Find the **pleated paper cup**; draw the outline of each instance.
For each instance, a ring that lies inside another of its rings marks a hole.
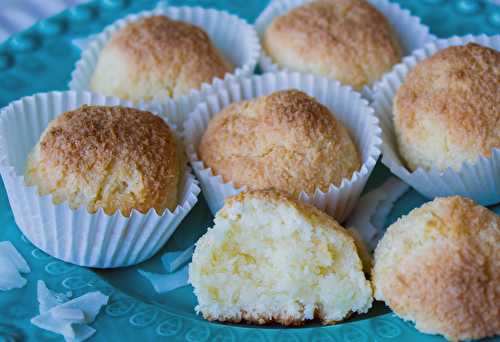
[[[229,60],[236,68],[233,72],[224,76],[226,78],[247,76],[253,73],[260,55],[260,44],[254,28],[241,18],[223,11],[198,7],[176,7],[160,6],[152,11],[146,11],[130,15],[111,24],[93,39],[82,53],[81,58],[76,64],[75,69],[72,73],[69,88],[78,91],[90,91],[90,81],[98,61],[101,51],[115,33],[123,28],[128,24],[142,18],[155,15],[164,15],[174,20],[178,20],[190,23],[203,29],[221,54]],[[210,89],[206,83],[198,89],[193,89],[190,93],[175,100],[179,108],[178,115],[172,118],[175,124],[181,127],[185,115],[193,110],[199,99],[203,98],[204,90]],[[165,97],[155,98],[154,102],[163,102],[169,99],[165,90]]]
[[[224,204],[224,199],[245,190],[245,188],[236,188],[232,182],[216,174],[201,161],[197,153],[197,148],[210,120],[225,107],[234,102],[250,99],[269,94],[278,90],[291,89],[298,89],[304,91],[329,108],[349,131],[357,146],[362,158],[362,167],[352,175],[351,179],[344,179],[339,186],[331,184],[326,192],[317,189],[313,194],[302,192],[298,198],[304,202],[312,204],[339,220],[343,221],[355,205],[375,165],[380,153],[381,133],[377,119],[372,109],[359,93],[355,92],[349,87],[343,86],[337,81],[317,76],[297,73],[280,72],[267,74],[236,80],[217,81],[214,85],[214,94],[208,96],[205,102],[200,103],[190,115],[185,124],[184,136],[188,157],[197,177],[200,181],[203,193],[210,208],[213,213],[217,212]]]
[[[134,209],[128,218],[118,211],[109,216],[101,208],[95,213],[89,213],[85,206],[75,209],[70,208],[67,202],[55,204],[51,195],[39,196],[36,186],[26,186],[24,176],[26,162],[28,155],[51,120],[63,112],[75,109],[85,104],[133,107],[150,111],[157,114],[161,111],[158,107],[146,104],[135,105],[130,102],[87,92],[66,91],[37,94],[11,103],[0,112],[0,170],[17,225],[26,237],[36,246],[51,256],[77,265],[102,268],[108,268],[126,266],[138,263],[149,258],[162,247],[197,201],[200,190],[198,183],[187,166],[181,185],[178,205],[173,212],[167,209],[159,215],[153,208],[144,214]]]
[[[402,9],[399,5],[388,0],[369,0],[367,1],[385,16],[393,28],[398,39],[404,50],[403,55],[408,55],[414,50],[422,47],[427,43],[435,39],[435,36],[430,33],[428,27],[422,23],[419,17],[413,16],[407,9]],[[313,1],[314,0],[277,0],[270,3],[266,9],[262,12],[255,22],[255,26],[258,36],[262,40],[266,30],[275,18],[284,14],[297,7]],[[262,49],[259,65],[263,72],[275,72],[279,70],[287,70],[273,62],[272,58]],[[369,98],[371,95],[371,86],[367,85],[363,91],[363,95]]]
[[[383,141],[382,150],[383,155],[382,162],[396,175],[423,195],[429,198],[456,195],[466,196],[483,205],[488,205],[500,202],[500,149],[494,149],[490,158],[481,157],[474,163],[464,163],[458,171],[449,168],[444,171],[433,169],[429,171],[419,168],[413,172],[407,169],[402,158],[399,153],[393,123],[393,99],[398,89],[403,83],[408,72],[420,62],[440,50],[450,46],[463,45],[472,42],[500,50],[500,35],[494,36],[470,36],[454,37],[437,41],[426,45],[423,49],[416,50],[412,55],[404,59],[402,63],[395,66],[391,72],[383,77],[374,87],[374,100],[372,104],[380,121]]]

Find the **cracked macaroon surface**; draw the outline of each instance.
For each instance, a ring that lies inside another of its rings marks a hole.
[[[318,319],[324,324],[333,324],[346,318],[353,312],[363,313],[368,311],[372,304],[372,291],[370,283],[365,277],[353,238],[332,218],[318,209],[275,191],[251,191],[242,193],[227,200],[223,208],[216,215],[213,226],[198,240],[189,269],[189,279],[199,303],[195,308],[205,319],[212,320],[264,324],[275,322],[285,325],[301,325],[307,320]]]
[[[51,122],[28,157],[25,177],[26,185],[37,186],[40,195],[52,194],[55,204],[67,201],[72,209],[85,205],[89,212],[95,212],[99,208],[103,208],[106,213],[111,214],[118,210],[128,217],[133,208],[144,213],[153,207],[159,214],[166,208],[173,210],[177,206],[178,188],[182,172],[181,158],[176,139],[167,124],[159,117],[149,112],[132,108],[105,106],[85,106],[63,113]]]
[[[284,90],[254,99],[231,104],[211,119],[198,147],[198,154],[206,167],[210,167],[215,175],[221,175],[225,181],[233,181],[237,187],[246,186],[251,190],[275,188],[280,191],[297,196],[302,190],[312,195],[317,188],[326,192],[330,185],[339,186],[343,179],[350,179],[355,171],[361,168],[361,158],[355,143],[342,123],[323,105],[303,92],[296,90]]]
[[[172,20],[165,16],[156,15],[140,19],[130,23],[112,36],[110,40],[102,50],[92,77],[90,84],[92,90],[103,94],[136,101],[169,98],[176,98],[188,94],[190,90],[197,89],[204,83],[211,83],[215,77],[223,78],[226,73],[232,72],[233,67],[217,50],[206,33],[201,29],[189,23],[185,22]]]
[[[375,250],[375,262],[372,275],[372,281],[375,291],[375,298],[383,301],[400,317],[414,322],[418,330],[432,334],[441,334],[452,341],[477,339],[500,334],[500,216],[464,197],[455,197],[439,198],[411,211],[389,227]]]
[[[373,83],[401,59],[402,50],[388,21],[378,10],[364,0],[317,0],[295,8],[284,14],[274,19],[265,32],[263,38],[263,48],[273,61],[282,67],[297,71],[308,72],[336,79],[359,90],[365,85]]]
[[[400,153],[410,170],[415,171],[419,166],[428,171],[433,168],[444,170],[449,167],[458,171],[464,162],[475,163],[479,156],[491,157],[493,148],[500,148],[500,52],[471,42],[463,46],[454,46],[443,49],[416,65],[408,74],[395,96],[393,110],[394,127]]]

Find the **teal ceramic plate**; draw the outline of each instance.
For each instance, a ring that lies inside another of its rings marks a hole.
[[[24,288],[0,293],[0,341],[23,340],[62,340],[60,336],[35,328],[28,321],[39,312],[36,297],[36,280],[44,279],[50,288],[60,292],[71,290],[77,296],[90,291],[99,290],[110,295],[110,301],[93,325],[98,331],[91,340],[98,341],[177,340],[200,341],[321,341],[439,341],[441,337],[421,334],[410,324],[398,319],[380,302],[366,315],[354,317],[336,326],[323,327],[313,323],[301,328],[284,328],[277,326],[261,327],[212,323],[205,321],[193,311],[196,300],[189,285],[163,295],[156,294],[149,283],[136,272],[138,268],[159,272],[163,272],[159,256],[167,251],[183,249],[194,242],[212,222],[212,216],[202,198],[159,254],[145,263],[132,267],[108,271],[96,271],[67,264],[49,257],[26,241],[16,227],[3,185],[0,184],[0,240],[11,240],[31,265],[33,271],[27,275],[28,283]],[[20,97],[43,91],[67,89],[71,72],[80,54],[79,50],[71,44],[71,40],[98,32],[111,22],[130,13],[153,8],[157,0],[98,0],[69,10],[38,23],[28,30],[13,36],[0,47],[0,108]],[[471,33],[500,34],[500,7],[478,0],[399,0],[400,5],[420,17],[438,37]],[[227,10],[253,22],[269,1],[223,0],[170,0],[170,5],[196,5]],[[427,200],[411,189],[398,201],[387,219],[386,225]],[[366,189],[377,187],[390,175],[386,168],[378,164]]]

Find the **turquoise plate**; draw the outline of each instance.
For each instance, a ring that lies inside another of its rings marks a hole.
[[[24,288],[0,293],[0,341],[28,340],[41,341],[62,339],[61,337],[34,327],[28,321],[38,313],[36,297],[36,280],[44,279],[49,287],[60,292],[71,290],[76,297],[88,291],[98,290],[110,295],[110,302],[103,310],[94,324],[97,332],[92,339],[96,341],[178,340],[199,341],[303,341],[307,340],[350,341],[443,341],[441,337],[421,334],[410,324],[398,319],[380,302],[366,315],[354,317],[341,324],[327,327],[311,324],[302,328],[262,327],[210,323],[195,314],[193,309],[196,303],[191,287],[187,286],[163,295],[156,294],[149,283],[136,273],[138,268],[162,272],[159,256],[167,251],[183,249],[195,241],[211,223],[212,217],[202,197],[197,205],[158,255],[138,266],[108,271],[98,271],[79,267],[56,260],[37,249],[24,239],[16,226],[3,185],[0,184],[0,240],[11,240],[31,265],[33,271],[27,275],[28,283]],[[130,13],[153,8],[157,0],[99,0],[73,8],[36,24],[31,28],[13,36],[0,47],[0,108],[20,97],[42,91],[67,89],[71,72],[81,52],[70,43],[72,39],[98,32],[111,22]],[[500,34],[500,7],[484,1],[475,0],[398,0],[400,4],[422,19],[438,37],[471,33]],[[170,0],[170,5],[196,5],[224,9],[253,22],[267,4],[268,0],[253,1],[241,0]],[[411,189],[398,201],[387,220],[386,225],[427,200]],[[382,183],[390,174],[383,166],[378,165],[368,184],[368,189],[373,189]]]

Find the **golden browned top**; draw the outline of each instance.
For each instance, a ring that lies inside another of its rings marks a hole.
[[[439,128],[440,134],[445,137],[447,148],[457,154],[490,156],[493,148],[500,148],[500,52],[493,49],[471,43],[464,46],[456,46],[445,48],[418,64],[407,76],[404,83],[397,91],[394,102],[394,122],[396,131],[408,140],[408,144],[428,141],[434,135],[424,122]]]
[[[295,8],[283,15],[275,18],[265,33],[263,42],[264,48],[277,63],[289,68],[312,72],[335,78],[358,89],[365,84],[374,82],[386,71],[401,58],[401,49],[388,22],[385,17],[366,1],[362,0],[317,0]]]
[[[145,212],[152,207],[160,211],[167,207],[175,206],[178,183],[181,171],[180,158],[175,137],[166,123],[159,117],[148,112],[132,108],[85,105],[77,109],[63,113],[52,121],[44,133],[28,165],[28,172],[39,186],[46,188],[45,192],[57,192],[59,187],[68,187],[65,191],[76,192],[81,191],[84,197],[89,197],[91,211],[95,211],[97,207],[103,207],[110,212],[118,208],[127,213],[133,208]],[[51,182],[51,177],[59,182],[54,185],[46,185]],[[119,200],[113,196],[119,197],[129,192],[125,199]],[[71,196],[68,192],[63,198],[71,200]]]
[[[55,119],[41,141],[41,151],[51,158],[53,162],[63,164],[67,170],[77,173],[88,172],[88,166],[103,167],[113,160],[120,161],[125,164],[140,165],[146,178],[152,181],[159,177],[164,177],[169,173],[167,169],[168,165],[177,158],[171,146],[175,146],[174,138],[167,124],[159,117],[147,112],[132,108],[121,107],[89,106],[85,105],[75,110],[66,112]]]
[[[344,178],[351,178],[353,172],[359,169],[361,165],[359,153],[347,130],[332,114],[327,108],[303,92],[296,90],[284,90],[251,100],[234,103],[225,108],[211,120],[198,148],[198,153],[203,162],[217,174],[222,175],[225,181],[234,181],[236,186],[246,186],[252,190],[273,188],[296,196],[302,191],[312,194],[317,187],[326,192],[330,184],[339,185]]]
[[[130,23],[114,35],[105,49],[118,50],[127,57],[132,68],[131,73],[145,73],[145,79],[159,77],[167,79],[157,82],[168,88],[171,97],[175,97],[186,93],[191,89],[198,89],[204,81],[210,83],[214,77],[222,78],[226,72],[231,72],[233,68],[219,53],[212,43],[209,37],[201,28],[186,22],[172,20],[165,16],[156,15],[140,19]]]
[[[404,318],[415,321],[417,328],[425,332],[442,334],[450,340],[477,339],[498,334],[500,330],[500,251],[500,216],[466,198],[456,196],[445,198],[439,198],[413,211],[390,227],[377,247],[375,254],[375,264],[373,276],[377,299],[384,299],[395,312]]]

